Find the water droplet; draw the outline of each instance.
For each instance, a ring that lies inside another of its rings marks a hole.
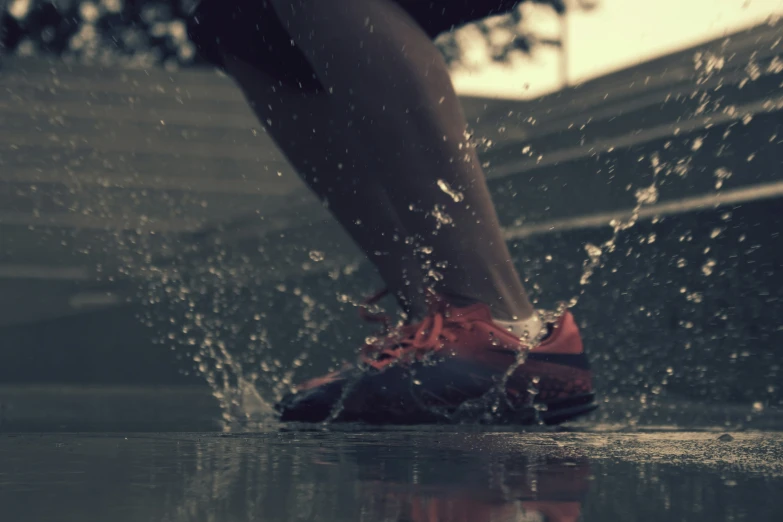
[[[464,195],[460,192],[453,189],[446,181],[442,179],[438,179],[437,182],[438,186],[442,191],[450,196],[454,202],[460,202],[464,200]]]
[[[428,275],[432,280],[437,281],[442,281],[444,278],[443,274],[437,271],[433,270],[428,270]]]
[[[433,217],[435,217],[437,224],[436,228],[439,229],[443,226],[452,224],[453,220],[450,215],[446,213],[441,205],[436,204],[435,207],[431,213]]]
[[[320,262],[324,260],[325,258],[325,254],[320,251],[314,250],[309,252],[309,257],[312,261],[316,262]]]
[[[638,204],[640,205],[653,204],[657,202],[659,196],[657,188],[655,184],[642,188],[636,190],[635,195]]]
[[[690,302],[699,303],[703,302],[703,294],[699,292],[692,292],[686,295],[686,299]]]
[[[588,284],[591,277],[598,265],[602,254],[602,249],[590,243],[587,243],[584,247],[588,255],[588,260],[585,261],[584,266],[584,271],[580,279],[580,285],[584,286]]]
[[[732,176],[732,172],[725,168],[720,167],[714,171],[714,175],[716,179],[715,185],[715,189],[719,189],[723,186],[724,182]]]
[[[716,261],[713,259],[708,259],[704,264],[701,269],[702,273],[706,276],[710,276],[713,274],[714,268],[716,265]]]

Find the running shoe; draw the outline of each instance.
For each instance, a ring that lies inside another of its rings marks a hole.
[[[403,424],[469,422],[530,424],[536,423],[558,424],[596,409],[590,368],[578,328],[571,313],[567,311],[546,326],[545,337],[533,343],[525,342],[494,322],[487,305],[478,303],[465,307],[455,307],[439,296],[433,294],[427,315],[421,322],[388,329],[382,337],[364,345],[357,364],[347,364],[339,370],[299,385],[276,406],[283,422],[362,422],[376,424]],[[374,320],[389,323],[383,316],[369,316]]]

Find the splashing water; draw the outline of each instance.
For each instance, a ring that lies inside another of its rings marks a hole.
[[[568,309],[576,306],[580,298],[585,292],[595,271],[600,267],[605,254],[609,254],[615,251],[616,245],[620,232],[632,228],[638,220],[641,209],[646,205],[655,204],[658,200],[659,194],[656,183],[659,174],[663,168],[657,154],[653,154],[651,158],[651,165],[653,169],[653,181],[651,185],[635,190],[636,203],[627,221],[613,220],[609,223],[612,228],[612,233],[609,239],[599,245],[588,243],[584,247],[588,257],[584,262],[579,284],[581,288],[578,294],[569,300],[567,305]]]
[[[580,281],[580,285],[583,286],[588,285],[594,271],[599,265],[603,251],[602,249],[588,242],[585,247],[588,257],[583,266],[583,272]],[[613,242],[611,242],[611,246],[613,247]]]
[[[430,214],[435,218],[436,222],[436,230],[439,230],[442,226],[453,225],[453,219],[450,215],[446,213],[444,208],[440,205],[436,204]]]
[[[715,184],[715,189],[721,189],[723,185],[725,180],[729,179],[732,175],[732,172],[725,168],[721,167],[715,170],[714,175],[716,179]]]
[[[455,190],[444,180],[438,178],[437,183],[438,187],[445,193],[450,196],[455,203],[463,202],[464,198],[464,194],[460,192]]]
[[[708,259],[702,266],[701,270],[704,276],[711,276],[717,263],[714,259]]]
[[[239,426],[266,424],[277,417],[268,399],[277,398],[290,390],[295,372],[308,359],[309,347],[318,344],[320,333],[330,324],[331,316],[321,317],[324,306],[298,288],[262,283],[267,277],[263,264],[251,263],[247,255],[234,255],[219,247],[216,252],[200,253],[192,260],[195,250],[179,253],[174,260],[154,260],[149,253],[155,251],[154,236],[138,233],[128,238],[118,238],[118,243],[124,252],[124,273],[141,282],[137,296],[145,306],[141,316],[142,323],[159,331],[157,344],[168,346],[177,353],[177,359],[194,362],[192,371],[183,367],[182,374],[196,373],[209,385],[222,411],[223,427],[227,432]],[[279,361],[270,349],[272,344],[265,320],[268,313],[258,306],[273,308],[280,294],[298,299],[303,324],[291,340],[291,346],[298,346],[303,350],[290,361]],[[325,257],[321,251],[305,252],[310,259]],[[344,266],[340,272],[349,273],[349,266]]]
[[[247,381],[242,365],[227,350],[225,342],[207,337],[202,344],[199,354],[193,357],[194,361],[199,362],[199,370],[213,390],[213,394],[221,405],[226,429],[238,419],[244,418],[261,422],[272,417],[274,412],[270,405],[262,399],[258,392],[254,381]],[[211,371],[203,362],[207,358],[215,363]]]

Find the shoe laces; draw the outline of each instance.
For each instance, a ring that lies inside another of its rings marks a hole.
[[[446,342],[453,342],[457,340],[459,330],[472,330],[472,323],[462,316],[449,314],[450,307],[444,300],[433,293],[429,297],[429,309],[423,320],[417,323],[390,328],[388,317],[381,314],[370,314],[366,310],[361,316],[369,321],[385,323],[385,337],[376,342],[368,343],[362,348],[361,361],[377,370],[399,361],[409,362],[422,360],[426,356],[443,348]],[[380,292],[364,303],[371,304],[382,298],[386,293]]]

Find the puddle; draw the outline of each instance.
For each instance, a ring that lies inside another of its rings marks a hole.
[[[753,432],[550,433],[527,433],[453,428],[449,430],[406,430],[270,433],[251,435],[90,435],[0,436],[0,501],[6,521],[22,522],[46,520],[125,521],[365,521],[455,522],[526,521],[563,522],[677,520],[716,522],[743,520],[778,521],[783,515],[783,436]]]

